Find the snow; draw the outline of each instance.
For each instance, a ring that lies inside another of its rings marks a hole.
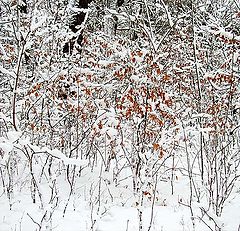
[[[61,231],[71,230],[72,231],[84,231],[91,230],[91,226],[96,231],[137,231],[139,226],[138,210],[141,209],[143,213],[143,230],[147,231],[151,222],[151,231],[170,231],[193,230],[191,217],[189,208],[183,204],[189,202],[188,201],[189,193],[188,180],[186,177],[182,177],[177,180],[174,185],[175,196],[171,194],[168,182],[159,181],[158,186],[159,195],[154,204],[152,214],[152,207],[147,198],[144,198],[145,203],[141,207],[135,204],[136,199],[133,195],[130,189],[130,178],[128,178],[124,184],[121,182],[119,187],[114,186],[111,177],[110,172],[103,172],[102,177],[102,193],[101,205],[99,211],[97,202],[98,192],[98,183],[93,181],[99,173],[100,169],[96,169],[92,174],[88,170],[84,171],[82,176],[78,180],[76,185],[77,189],[70,200],[65,215],[64,210],[66,205],[69,191],[69,186],[62,177],[56,176],[52,180],[57,181],[58,195],[59,201],[56,207],[53,202],[49,203],[51,196],[51,182],[39,184],[40,191],[44,193],[43,201],[44,208],[39,207],[39,201],[36,205],[31,202],[31,197],[30,192],[25,190],[15,191],[12,201],[12,209],[9,211],[9,203],[5,194],[0,197],[0,231],[6,231],[17,230],[32,231],[37,229],[42,220],[43,216],[52,214],[51,223],[47,224],[54,230]],[[228,203],[221,218],[216,217],[213,213],[208,212],[208,215],[214,218],[223,231],[232,231],[237,230],[240,219],[239,211],[240,197],[236,190],[233,198]],[[200,203],[194,202],[193,206],[195,213],[194,215],[195,231],[209,231],[208,227],[198,220],[201,215],[201,207],[208,208],[204,200]],[[43,149],[40,151],[46,151],[64,161],[67,160],[59,150],[53,150]],[[204,215],[203,219],[211,226],[211,222]],[[42,223],[43,230],[52,230],[50,229],[44,229],[44,223]],[[111,193],[113,200],[109,197]],[[105,180],[110,183],[105,184]],[[184,203],[179,203],[179,199]],[[89,193],[92,189],[92,193]]]
[[[45,23],[47,19],[47,15],[38,15],[39,12],[36,11],[35,14],[37,15],[33,16],[30,29],[32,31],[34,31],[40,27]]]
[[[7,57],[6,51],[5,50],[1,43],[0,44],[0,49],[4,57]]]
[[[0,113],[0,119],[2,119],[6,121],[7,120],[9,119],[1,112]]]
[[[240,37],[230,27],[235,26],[237,14],[233,4],[209,7],[210,1],[203,5],[193,5],[183,15],[174,11],[173,1],[160,0],[154,6],[147,1],[137,2],[131,10],[131,0],[118,9],[108,9],[105,3],[88,9],[76,8],[74,0],[67,1],[67,5],[60,1],[51,2],[37,1],[29,6],[28,14],[22,14],[15,1],[4,0],[9,9],[2,4],[0,54],[2,63],[0,67],[0,109],[0,231],[140,231],[140,212],[142,212],[142,231],[218,231],[216,225],[223,231],[240,231],[239,132],[239,90],[235,82],[216,82],[212,80],[218,74],[228,75],[233,74],[234,81],[238,80],[239,45]],[[84,38],[81,51],[76,45],[70,54],[63,54],[62,45],[81,34]],[[69,24],[77,12],[86,12],[86,16],[77,33],[70,32]],[[201,106],[195,94],[195,65],[200,69]],[[192,28],[196,34],[196,64],[192,52]],[[216,205],[227,197],[221,216],[217,216]],[[60,99],[60,90],[68,82],[67,97]],[[219,107],[219,115],[208,110],[216,103]],[[231,24],[222,17],[227,9]],[[13,96],[16,96],[16,111],[12,109]],[[113,29],[115,16],[118,24],[113,36]],[[227,130],[218,133],[217,125]],[[13,119],[20,132],[14,131]],[[195,6],[199,11],[194,12],[194,21],[191,16]],[[161,77],[166,73],[171,81]],[[154,120],[154,116],[159,119],[159,126]],[[109,34],[100,32],[104,27]],[[207,15],[206,21],[200,14]],[[41,82],[41,89],[35,84]],[[133,118],[127,115],[128,109]],[[217,95],[209,97],[210,92]],[[187,2],[182,2],[183,8]]]
[[[16,78],[16,74],[14,72],[10,71],[9,71],[2,66],[0,64],[0,71],[1,73],[6,74],[14,78]]]
[[[3,151],[4,152],[4,156],[6,156],[6,154],[10,153],[13,149],[13,144],[4,140],[0,141],[0,147]]]
[[[44,147],[46,148],[41,149],[42,152],[45,152],[54,157],[63,161],[66,165],[70,165],[81,166],[87,165],[88,162],[83,160],[73,159],[75,158],[69,158],[60,151],[61,150],[56,149],[50,150],[51,149]]]
[[[114,63],[112,61],[108,60],[99,60],[98,63],[100,65],[107,66],[112,63]]]

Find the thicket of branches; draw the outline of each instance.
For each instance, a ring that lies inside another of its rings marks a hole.
[[[30,186],[33,203],[39,203],[43,210],[47,202],[57,207],[59,195],[58,180],[64,177],[70,186],[68,202],[77,187],[77,181],[83,172],[94,171],[100,167],[100,186],[103,172],[109,172],[116,187],[121,187],[123,172],[128,171],[132,180],[132,189],[139,215],[139,230],[142,230],[142,204],[154,205],[159,193],[157,189],[162,180],[168,181],[173,195],[176,178],[176,171],[189,178],[189,200],[178,202],[189,207],[194,225],[195,219],[201,219],[210,230],[222,230],[211,216],[212,212],[217,216],[221,216],[225,204],[231,193],[235,191],[234,185],[239,179],[239,135],[240,95],[239,80],[240,14],[239,3],[234,0],[215,1],[193,0],[167,1],[163,0],[117,1],[20,1],[0,0],[0,7],[0,174],[2,187],[1,192],[8,197],[11,210],[15,191]],[[44,201],[41,190],[41,181],[48,182],[52,196],[50,201]],[[201,207],[202,216],[196,216],[192,204],[204,200],[208,206]],[[39,230],[49,227],[50,214],[46,212],[39,226]],[[96,200],[100,209],[100,195]]]

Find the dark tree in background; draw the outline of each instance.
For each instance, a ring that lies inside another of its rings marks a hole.
[[[70,42],[65,43],[63,50],[64,53],[72,53],[73,48],[76,43],[77,43],[80,47],[83,39],[83,28],[81,28],[81,26],[83,23],[86,17],[89,3],[91,3],[92,0],[78,0],[76,4],[71,7],[73,7],[73,11],[77,11],[73,13],[73,15],[70,20],[69,27],[72,32],[77,34],[77,35],[72,37],[69,41]]]
[[[21,3],[21,5],[19,5],[20,12],[23,13],[27,14],[27,1],[26,0],[22,0]]]

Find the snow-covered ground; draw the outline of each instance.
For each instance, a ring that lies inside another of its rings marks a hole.
[[[188,204],[189,190],[187,178],[179,178],[174,184],[174,195],[171,195],[171,188],[169,182],[159,181],[157,188],[158,193],[153,208],[151,201],[146,197],[142,207],[136,206],[135,199],[136,199],[131,191],[131,180],[124,181],[116,188],[111,181],[110,172],[102,174],[100,187],[99,182],[98,171],[92,173],[86,168],[76,182],[75,189],[68,204],[70,188],[65,179],[61,177],[57,179],[56,188],[56,192],[52,194],[51,183],[43,182],[39,184],[39,190],[41,191],[43,204],[41,209],[41,205],[38,196],[35,205],[32,201],[28,184],[16,188],[21,188],[21,190],[15,190],[11,200],[12,204],[11,211],[9,208],[9,200],[1,188],[0,207],[0,231],[31,231],[40,230],[73,231],[135,231],[139,230],[139,211],[142,211],[143,231],[202,231],[214,230],[214,225],[210,218],[205,215],[203,218],[204,222],[200,221],[201,215],[200,207],[205,206],[201,203],[193,202],[193,208],[194,216],[192,219],[189,207],[183,204]],[[238,231],[240,220],[240,199],[239,192],[236,191],[225,206],[221,219],[211,215],[223,231]],[[63,213],[67,203],[68,205],[65,214]],[[51,197],[55,194],[56,198]]]

